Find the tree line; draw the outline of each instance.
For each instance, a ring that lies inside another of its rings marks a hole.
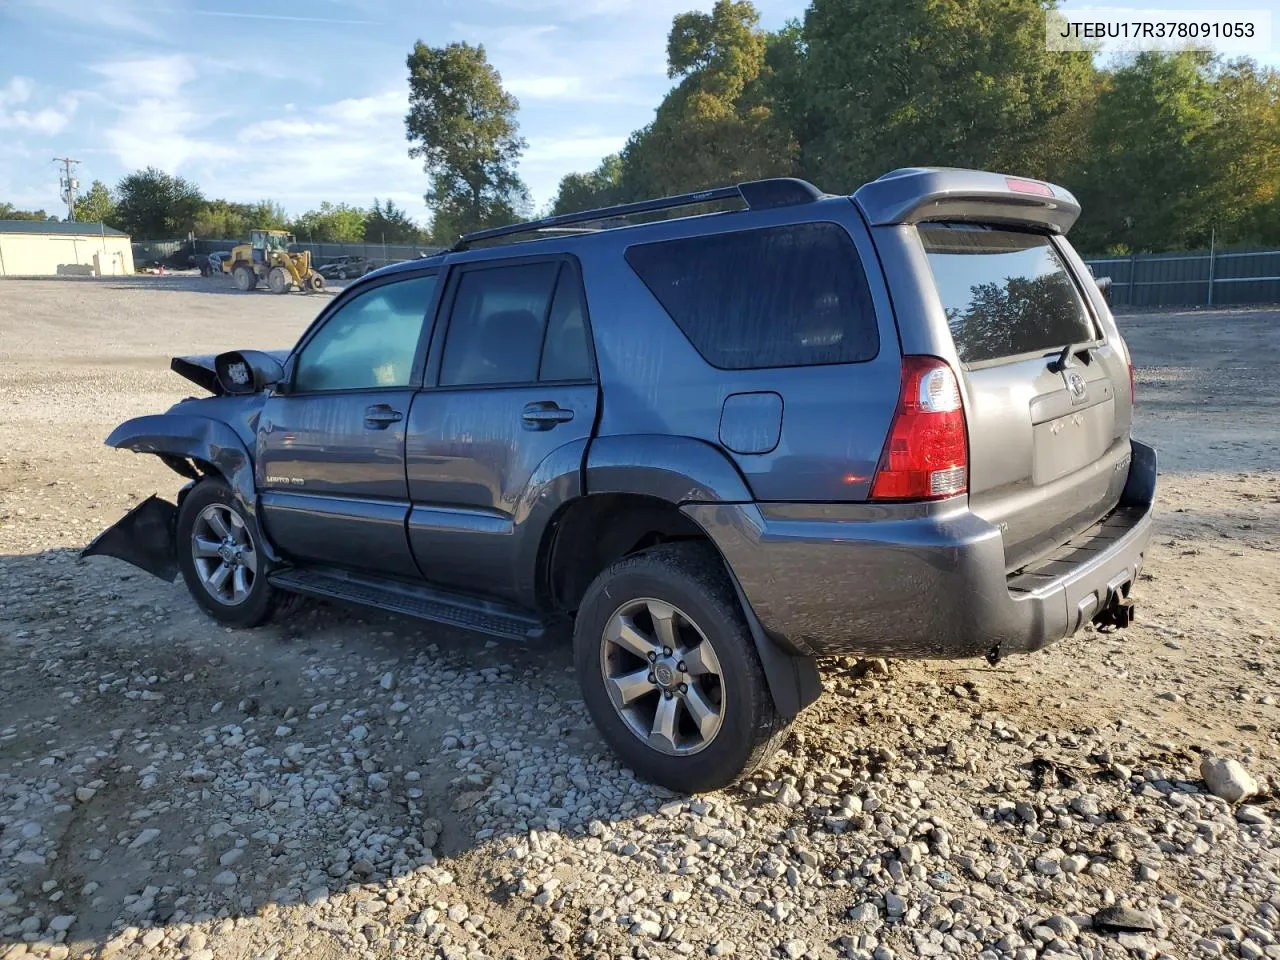
[[[1202,53],[1142,54],[1099,67],[1090,53],[1053,53],[1045,50],[1045,7],[1039,0],[812,0],[803,17],[774,32],[760,29],[758,10],[747,0],[718,0],[711,11],[675,16],[667,43],[668,76],[677,83],[658,106],[653,120],[593,170],[564,176],[549,212],[557,214],[770,176],[801,176],[834,193],[846,193],[894,168],[927,165],[983,168],[1063,183],[1075,193],[1085,211],[1072,236],[1077,246],[1090,253],[1155,251],[1221,244],[1280,245],[1280,74],[1246,58],[1229,61]],[[528,195],[515,170],[524,145],[516,121],[518,107],[479,47],[458,44],[432,49],[419,42],[408,58],[411,98],[407,135],[432,181],[427,201],[450,233],[507,223],[526,212]]]
[[[303,241],[413,244],[427,242],[427,233],[401,208],[392,201],[375,199],[369,208],[325,202],[299,216],[290,217],[279,203],[269,200],[247,203],[205,198],[198,186],[190,181],[151,167],[125,175],[113,189],[97,179],[75,203],[76,221],[106,224],[139,239],[177,238],[193,234],[199,238],[231,240],[247,239],[251,229],[287,229]],[[41,211],[22,211],[0,202],[0,219],[57,219]]]

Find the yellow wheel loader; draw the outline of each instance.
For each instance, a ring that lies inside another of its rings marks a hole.
[[[296,242],[294,236],[279,230],[252,230],[250,242],[238,244],[222,262],[222,272],[231,274],[238,289],[246,292],[255,289],[260,281],[265,280],[271,292],[279,294],[288,293],[296,287],[304,292],[322,291],[324,287],[324,279],[312,266],[310,252],[291,252],[289,248]]]

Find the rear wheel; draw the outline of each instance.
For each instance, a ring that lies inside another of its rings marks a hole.
[[[699,792],[726,787],[763,764],[777,745],[783,725],[769,693],[761,664],[738,600],[718,555],[704,543],[667,544],[616,562],[599,575],[585,595],[575,623],[575,663],[586,704],[601,734],[618,756],[644,778],[682,792]]]
[[[193,488],[183,501],[179,511],[176,528],[176,549],[179,566],[193,599],[217,621],[242,628],[256,626],[270,617],[277,604],[278,592],[268,584],[259,536],[253,523],[245,514],[228,486],[219,479],[206,479]]]
[[[287,271],[282,266],[276,266],[271,268],[267,278],[269,288],[273,294],[283,294],[288,293],[292,286],[292,279]]]
[[[312,273],[304,285],[304,289],[310,292],[320,292],[324,290],[325,284],[323,276],[318,273]]]
[[[255,288],[257,284],[258,280],[252,268],[243,264],[235,267],[233,271],[234,282],[239,290],[247,292]]]

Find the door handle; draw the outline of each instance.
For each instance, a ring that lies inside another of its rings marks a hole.
[[[573,420],[575,415],[573,410],[562,408],[552,401],[541,401],[531,403],[525,406],[522,412],[522,420],[527,429],[548,430],[559,424]]]
[[[403,419],[403,415],[386,404],[380,404],[366,408],[364,420],[367,429],[385,429],[392,424],[399,422]]]

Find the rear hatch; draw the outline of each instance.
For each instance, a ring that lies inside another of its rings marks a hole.
[[[917,226],[967,385],[970,509],[1002,530],[1007,572],[1017,571],[1099,520],[1117,506],[1127,475],[1131,413],[1128,356],[1120,343],[1111,343],[1087,305],[1077,278],[1068,270],[1063,240],[1029,229],[973,223],[938,222]]]

